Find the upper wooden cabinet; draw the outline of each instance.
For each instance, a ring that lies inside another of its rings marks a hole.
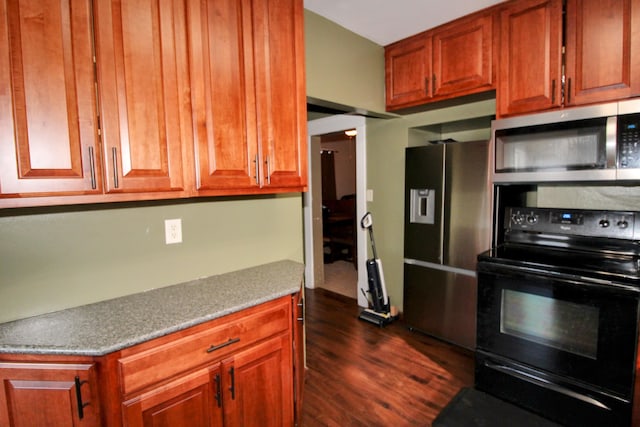
[[[191,7],[188,21],[191,45],[190,53],[193,116],[196,142],[197,188],[201,194],[231,194],[239,188],[252,193],[275,189],[303,190],[306,186],[306,102],[303,47],[302,2],[286,0],[222,0],[218,1],[195,1]]]
[[[306,101],[304,65],[303,11],[302,0],[170,0],[166,1],[70,0],[0,0],[0,167],[0,207],[101,202],[217,195],[233,195],[307,190]]]
[[[640,0],[605,0],[596,2],[584,0],[568,0],[566,6],[566,94],[565,105],[577,105],[626,98],[640,93],[640,51],[640,22],[635,22],[632,26],[632,12],[640,16]]]
[[[433,77],[432,84],[434,97],[466,94],[466,93],[492,89],[494,84],[494,25],[495,15],[486,13],[477,17],[459,20],[444,26],[433,33]]]
[[[499,61],[500,73],[497,94],[497,105],[498,115],[502,116],[552,108],[561,105],[562,76],[561,72],[562,56],[562,0],[520,0],[512,3],[501,12],[501,39]]]
[[[570,106],[617,100],[640,94],[640,79],[636,71],[640,66],[640,0],[612,0],[604,1],[566,0],[566,26],[563,26],[562,0],[519,0],[510,3],[502,13],[501,26],[500,73],[497,96],[498,116],[505,116]],[[562,51],[563,41],[565,50],[565,71],[562,75]]]
[[[385,62],[386,96],[387,110],[397,110],[430,102],[494,89],[494,60],[495,44],[497,40],[494,30],[496,18],[490,9],[455,21],[435,29],[395,43],[385,48]]]
[[[432,37],[428,34],[424,33],[417,36],[397,42],[385,48],[385,65],[386,97],[387,111],[406,106],[415,105],[426,102],[432,97],[431,87],[432,65]]]
[[[105,186],[105,192],[145,192],[184,190],[183,161],[183,144],[189,144],[189,123],[184,111],[185,103],[188,99],[188,68],[186,64],[186,34],[184,26],[185,1],[173,0],[166,1],[140,0],[132,1],[94,0],[98,90],[102,131]]]
[[[0,196],[17,195],[98,194],[102,192],[102,179],[94,81],[94,70],[92,44],[91,0],[65,0],[13,1],[1,0],[0,8]]]

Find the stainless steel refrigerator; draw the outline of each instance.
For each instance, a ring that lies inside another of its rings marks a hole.
[[[476,308],[476,255],[490,248],[491,232],[491,199],[488,169],[488,141],[433,143],[431,145],[406,148],[404,247],[404,319],[410,327],[455,344],[471,349],[475,348]]]

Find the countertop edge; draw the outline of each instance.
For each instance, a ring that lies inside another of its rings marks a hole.
[[[100,357],[157,338],[195,326],[299,291],[303,282],[304,264],[286,260],[217,275],[100,302],[0,324],[0,354],[21,354],[30,355]],[[128,303],[133,306],[134,313],[120,321],[119,313],[108,313],[113,317],[103,325],[114,336],[102,339],[100,335],[87,335],[86,342],[74,335],[74,331],[81,334],[88,332],[73,323],[89,322],[89,327],[97,328],[100,319],[93,318],[93,310],[98,316],[117,307],[126,310]],[[141,332],[131,331],[139,325],[124,325],[125,321],[138,322],[140,326],[147,326],[146,308],[151,314],[163,299],[182,299],[177,302],[171,301],[175,307],[161,306],[168,312],[167,319],[162,318],[150,319],[160,325]],[[185,303],[196,305],[191,316],[180,313],[175,322],[170,313],[179,311]],[[50,344],[39,341],[56,339],[50,335],[60,331],[65,331],[58,344]],[[218,296],[210,311],[199,303],[204,299]],[[105,343],[96,344],[97,340]]]

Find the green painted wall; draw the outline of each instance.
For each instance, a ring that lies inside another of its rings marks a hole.
[[[112,204],[91,207],[43,208],[0,211],[0,322],[21,318],[174,284],[205,276],[217,274],[284,259],[303,261],[302,199],[299,194],[277,196],[194,200],[177,202]],[[164,219],[182,218],[183,243],[170,245],[164,244]]]
[[[386,284],[392,303],[402,309],[403,303],[403,234],[404,188],[404,150],[407,146],[420,144],[430,139],[453,137],[460,140],[489,139],[489,116],[495,115],[495,100],[491,99],[446,107],[434,106],[430,111],[387,119],[368,119],[367,124],[367,188],[373,189],[374,200],[367,205],[374,216],[376,244],[379,256],[383,262]],[[353,33],[309,11],[305,11],[307,86],[307,94],[311,97],[377,112],[385,112],[384,99],[384,48]],[[453,123],[464,124],[470,121],[477,129],[466,130],[464,126],[446,125]],[[488,125],[484,128],[477,128],[478,117]]]
[[[442,108],[389,120],[371,119],[367,120],[367,187],[373,190],[373,201],[367,204],[375,219],[375,236],[378,254],[383,264],[387,290],[393,304],[402,310],[403,302],[404,176],[405,147],[426,143],[429,139],[442,138],[452,138],[463,141],[489,138],[489,117],[495,114],[495,100],[485,100],[447,108]],[[488,127],[471,130],[449,130],[445,124],[440,131],[441,124],[470,121],[475,122],[475,118],[484,118],[479,122],[486,121]],[[435,134],[418,134],[414,129],[424,127],[435,130]]]
[[[305,10],[305,38],[307,85],[307,95],[310,97],[376,112],[385,112],[384,75],[384,48],[312,12]]]

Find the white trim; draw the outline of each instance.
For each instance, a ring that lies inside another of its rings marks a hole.
[[[308,164],[311,165],[311,137],[337,132],[353,128],[357,129],[356,142],[356,206],[357,224],[367,211],[366,198],[366,120],[363,116],[347,115],[336,115],[310,121],[307,123],[309,152]],[[313,224],[312,211],[312,190],[311,167],[309,167],[308,190],[303,196],[304,228],[305,240],[304,244],[305,254],[305,286],[311,288],[315,287],[313,274],[314,270],[313,251],[313,237],[312,228]],[[364,307],[368,305],[364,292],[368,291],[365,262],[367,257],[366,234],[364,229],[358,227],[356,235],[357,236],[358,270],[358,291],[357,295],[358,305]]]

